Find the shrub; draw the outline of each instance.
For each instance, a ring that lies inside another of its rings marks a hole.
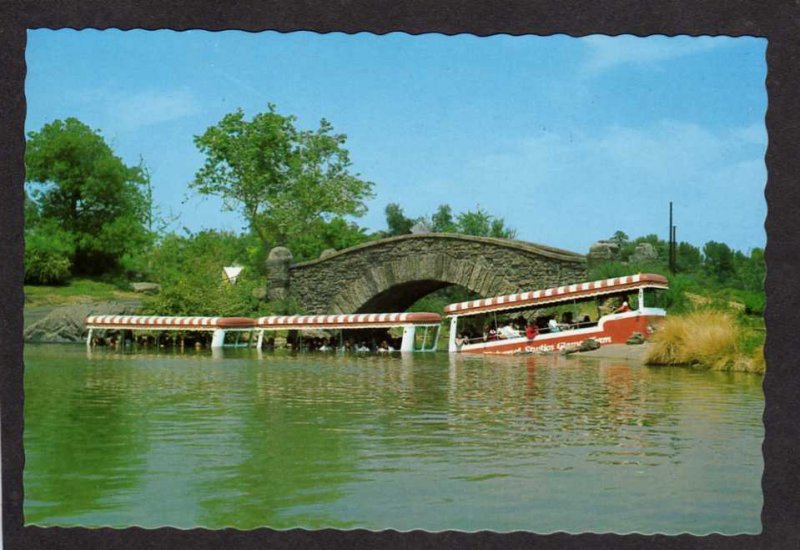
[[[25,241],[24,266],[24,274],[25,282],[31,284],[63,284],[70,278],[72,264],[71,259],[75,252],[75,245],[73,236],[53,223],[42,223],[35,228],[26,232]]]
[[[710,311],[698,311],[682,316],[668,316],[652,339],[653,345],[646,359],[646,363],[656,365],[699,365],[719,370],[732,369],[737,362],[740,330],[734,319],[726,312]]]

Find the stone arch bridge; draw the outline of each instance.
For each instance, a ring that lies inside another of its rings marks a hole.
[[[280,247],[272,250],[267,261],[268,295],[271,300],[290,298],[297,302],[304,313],[312,314],[404,311],[419,299],[436,290],[452,285],[458,285],[484,297],[537,288],[557,286],[582,280],[586,274],[586,259],[583,255],[551,247],[520,241],[449,234],[430,234],[406,235],[373,241],[339,251],[326,251],[320,259],[293,264],[290,250]]]

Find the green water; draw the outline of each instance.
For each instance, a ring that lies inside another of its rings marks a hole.
[[[243,349],[215,359],[208,354],[128,354],[97,351],[89,357],[82,346],[27,346],[25,353],[25,523],[48,525],[241,528],[276,527],[460,530],[679,533],[755,533],[760,531],[763,397],[760,377],[641,366],[618,360],[553,357],[472,358],[441,353],[402,357],[259,354]]]

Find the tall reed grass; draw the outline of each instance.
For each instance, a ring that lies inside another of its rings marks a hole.
[[[683,315],[667,317],[651,340],[653,344],[646,358],[646,363],[653,365],[693,365],[718,370],[728,370],[764,373],[763,349],[758,348],[749,354],[740,350],[741,329],[733,316],[729,313],[712,310],[700,310]]]

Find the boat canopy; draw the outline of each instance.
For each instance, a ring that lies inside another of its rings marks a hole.
[[[446,306],[444,311],[447,316],[465,316],[491,312],[534,307],[541,305],[549,305],[598,296],[616,294],[647,288],[668,289],[668,282],[665,277],[657,274],[638,274],[633,275],[574,284],[539,290],[506,295],[451,304]]]
[[[93,315],[86,318],[86,327],[92,329],[159,330],[185,330],[194,331],[228,329],[243,329],[255,327],[255,321],[249,318],[239,317],[212,317],[190,316],[186,317],[160,316],[112,315]]]
[[[414,313],[372,313],[343,315],[285,316],[275,316],[261,317],[256,320],[256,327],[262,329],[344,329],[367,328],[387,328],[399,326],[409,326],[440,325],[442,316],[434,313],[416,312]]]

